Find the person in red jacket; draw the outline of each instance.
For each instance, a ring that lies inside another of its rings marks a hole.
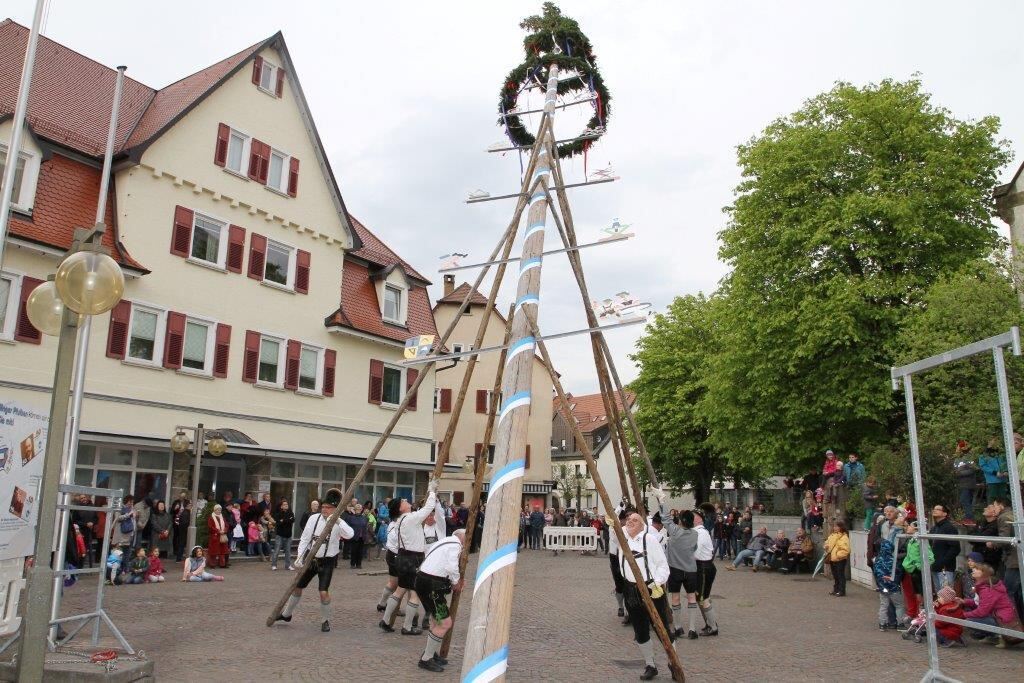
[[[939,590],[937,596],[938,597],[935,608],[936,614],[960,619],[964,619],[964,613],[953,588],[947,585]],[[962,647],[966,645],[962,639],[963,627],[959,625],[936,620],[935,625],[939,644],[945,647]]]

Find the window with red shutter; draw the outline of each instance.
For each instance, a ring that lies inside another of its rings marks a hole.
[[[255,383],[257,379],[259,364],[259,357],[261,337],[259,333],[251,330],[247,330],[245,339],[242,380],[245,382]]]
[[[336,351],[332,349],[326,349],[324,357],[324,374],[322,387],[324,396],[334,396],[336,364]]]
[[[260,154],[263,144],[260,140],[253,138],[250,143],[250,157],[247,175],[250,179],[258,181],[260,169]]]
[[[183,313],[168,311],[167,316],[163,366],[167,368],[174,369],[180,369],[182,364],[182,358],[184,347],[184,341],[186,317]]]
[[[291,157],[289,163],[289,174],[288,179],[287,192],[290,197],[296,197],[297,195],[298,180],[299,176],[299,161],[296,157]]]
[[[128,336],[128,329],[131,313],[131,303],[123,299],[111,310],[106,353],[107,357],[123,360],[126,356]]]
[[[222,167],[226,165],[228,150],[228,146],[230,135],[230,128],[227,124],[219,123],[216,143],[215,148],[214,163]]]
[[[180,206],[176,206],[175,209],[170,252],[175,255],[187,258],[190,253],[191,241],[194,218],[194,214],[193,210]]]
[[[253,64],[252,83],[258,86],[260,85],[261,81],[263,62],[263,58],[257,55],[254,59]]]
[[[213,371],[213,376],[219,378],[226,378],[228,370],[230,346],[231,326],[224,324],[218,324],[216,330]]]
[[[285,379],[284,383],[285,389],[294,391],[298,388],[300,367],[300,359],[302,347],[301,342],[294,340],[288,340],[287,345],[286,364]]]
[[[264,277],[264,272],[267,244],[267,238],[261,235],[253,233],[250,238],[250,249],[248,275],[251,278],[262,281]]]
[[[488,391],[484,389],[476,390],[476,413],[481,414],[486,414],[488,411],[487,398],[488,400]]]
[[[370,359],[369,378],[368,403],[380,405],[382,401],[383,391],[383,385],[384,363],[380,360]]]
[[[276,86],[275,91],[276,97],[280,98],[282,96],[285,77],[285,71],[282,67],[277,67],[276,82]]]
[[[260,150],[258,175],[256,180],[265,186],[267,183],[269,172],[269,165],[271,150],[270,144],[259,142]]]
[[[294,290],[298,293],[307,294],[309,288],[311,253],[303,250],[296,250],[296,268],[294,284]]]
[[[244,258],[245,236],[246,232],[244,228],[236,225],[230,225],[228,231],[228,243],[226,261],[225,266],[228,271],[241,274],[243,266]]]
[[[439,412],[444,413],[450,413],[452,410],[452,390],[449,388],[442,388],[440,391],[440,403]]]
[[[406,370],[406,391],[410,392],[418,377],[419,371],[411,368]],[[417,409],[418,395],[418,391],[412,394],[412,396],[407,405],[408,410],[413,411]]]
[[[24,275],[21,284],[17,321],[13,338],[18,341],[36,344],[41,344],[42,333],[30,322],[27,311],[27,301],[33,290],[44,281]]]

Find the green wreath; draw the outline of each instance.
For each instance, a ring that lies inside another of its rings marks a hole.
[[[574,19],[562,15],[559,9],[551,1],[543,4],[543,15],[527,17],[519,26],[531,32],[524,40],[525,61],[508,73],[499,96],[499,114],[498,125],[504,126],[511,142],[518,147],[531,147],[537,138],[527,130],[520,116],[506,113],[516,108],[518,97],[526,83],[535,78],[546,84],[549,65],[555,64],[563,71],[575,70],[581,77],[559,82],[557,89],[558,95],[593,90],[596,96],[596,111],[587,124],[588,130],[606,126],[610,111],[611,96],[596,66],[596,59],[591,44]],[[586,152],[598,138],[575,139],[557,146],[559,158],[567,158]]]

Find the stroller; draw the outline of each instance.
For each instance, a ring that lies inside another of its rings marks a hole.
[[[908,640],[913,639],[915,643],[921,643],[926,636],[927,616],[923,609],[918,612],[917,616],[912,619],[907,630],[902,635],[902,640]]]

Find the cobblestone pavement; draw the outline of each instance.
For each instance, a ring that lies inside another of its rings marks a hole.
[[[292,622],[266,628],[263,620],[294,574],[286,571],[271,572],[265,563],[241,560],[225,571],[224,583],[184,584],[177,580],[181,565],[172,564],[165,584],[117,587],[108,589],[107,611],[132,644],[154,659],[158,681],[224,680],[241,681],[458,681],[466,623],[459,619],[447,673],[431,674],[415,667],[426,638],[381,633],[375,608],[385,577],[367,573],[383,570],[383,562],[366,561],[362,575],[342,563],[334,573],[332,633],[320,633],[315,585],[307,590]],[[927,645],[903,641],[899,635],[876,630],[877,594],[852,584],[846,598],[830,598],[831,581],[748,571],[726,572],[721,564],[713,593],[722,631],[720,636],[677,643],[688,681],[781,680],[918,681],[927,669]],[[564,554],[554,558],[548,551],[526,551],[519,556],[508,681],[636,681],[643,665],[629,629],[616,618],[607,558]],[[1024,647],[1002,651],[990,645],[971,643],[967,649],[939,649],[944,673],[964,681],[1021,681]],[[64,614],[89,611],[93,600],[92,577],[67,592]],[[663,652],[658,653],[660,680],[671,680]]]

